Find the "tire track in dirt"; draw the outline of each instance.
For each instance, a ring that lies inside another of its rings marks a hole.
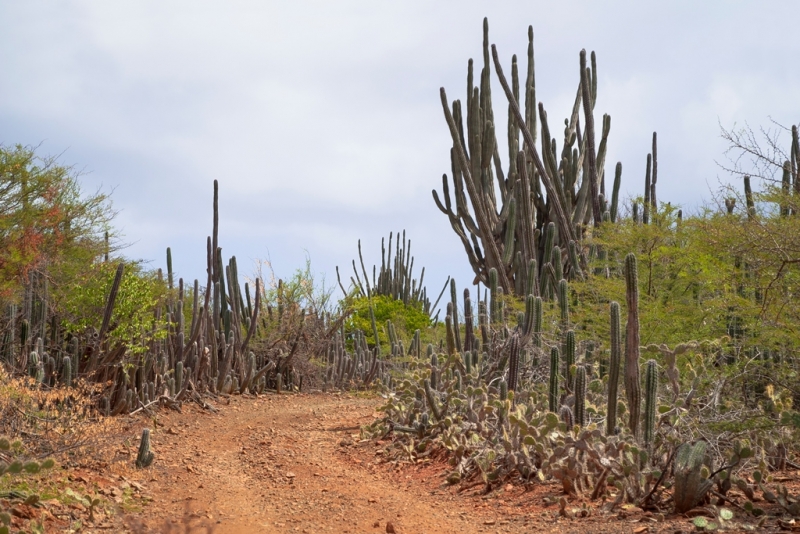
[[[425,532],[485,532],[439,496],[432,496],[423,491],[412,492],[394,482],[368,460],[368,451],[358,454],[360,459],[350,460],[344,452],[358,441],[359,426],[373,421],[378,401],[345,395],[300,394],[296,395],[265,395],[257,399],[234,397],[216,414],[201,411],[193,406],[183,410],[192,414],[158,414],[158,426],[151,438],[157,461],[142,479],[155,499],[140,516],[151,531],[189,531],[184,523],[195,528],[192,532],[238,533],[243,532],[304,532],[383,533],[390,522],[398,534]]]

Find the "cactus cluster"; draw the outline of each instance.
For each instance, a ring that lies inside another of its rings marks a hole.
[[[445,90],[441,89],[442,106],[452,140],[450,155],[452,176],[443,175],[441,196],[433,190],[434,203],[448,218],[453,229],[460,238],[477,279],[487,285],[491,284],[490,272],[496,270],[498,288],[507,294],[539,294],[527,272],[533,261],[539,267],[541,296],[552,298],[559,280],[568,272],[570,278],[581,278],[587,259],[575,245],[583,236],[584,228],[590,224],[599,225],[604,217],[613,220],[617,210],[621,171],[620,164],[611,188],[611,207],[607,203],[604,170],[611,117],[604,115],[599,145],[595,150],[594,108],[597,96],[597,68],[595,54],[591,54],[589,67],[585,51],[581,52],[580,89],[577,93],[572,112],[566,122],[562,148],[559,156],[543,104],[537,101],[534,66],[533,29],[528,30],[527,70],[522,85],[516,56],[512,56],[510,84],[504,75],[496,48],[489,46],[488,21],[483,19],[483,63],[476,84],[473,60],[468,63],[466,100],[449,102]],[[491,95],[491,82],[493,66],[508,101],[507,139],[508,161],[504,168],[499,151],[497,122]],[[551,268],[555,273],[555,281],[547,280]],[[582,107],[584,131],[579,127]]]

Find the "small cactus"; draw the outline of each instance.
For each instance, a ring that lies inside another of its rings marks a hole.
[[[63,359],[62,378],[62,382],[64,386],[68,388],[72,387],[72,370],[71,359],[69,356],[65,356]]]
[[[698,504],[712,486],[713,482],[702,475],[703,466],[707,445],[706,441],[699,441],[693,445],[688,443],[682,444],[677,450],[675,455],[673,496],[675,513],[683,514],[690,510]]]
[[[150,466],[154,459],[154,454],[150,449],[150,430],[146,428],[142,431],[141,441],[135,465],[138,468],[145,468]]]

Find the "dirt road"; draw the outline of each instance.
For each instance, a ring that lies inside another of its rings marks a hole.
[[[127,524],[139,523],[132,532],[294,533],[447,533],[574,532],[585,534],[633,532],[644,533],[691,531],[688,518],[664,518],[626,505],[612,514],[600,512],[599,503],[571,501],[569,518],[560,516],[558,503],[562,495],[559,484],[537,484],[528,488],[508,484],[486,496],[479,488],[461,493],[443,484],[448,467],[436,461],[394,468],[377,454],[385,445],[360,439],[359,428],[375,419],[380,399],[341,394],[271,394],[259,397],[232,397],[212,413],[193,405],[185,406],[182,414],[162,410],[156,415],[152,443],[157,458],[151,468],[136,471],[134,476],[153,500],[139,513],[128,513]],[[153,428],[154,419],[142,418],[139,425]]]
[[[248,532],[385,532],[394,530],[398,533],[437,532],[480,532],[460,509],[449,507],[445,496],[409,493],[408,488],[390,479],[370,461],[352,457],[351,452],[362,458],[375,451],[356,450],[375,446],[368,442],[359,443],[359,426],[373,421],[378,400],[342,395],[270,395],[255,399],[232,398],[230,406],[222,406],[219,415],[193,409],[193,415],[167,414],[158,416],[159,426],[151,439],[157,460],[143,480],[156,500],[145,511],[142,518],[150,530],[161,531],[170,526],[176,531],[183,531],[186,520],[194,527],[193,532],[237,533]]]

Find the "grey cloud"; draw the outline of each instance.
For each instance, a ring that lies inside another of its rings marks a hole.
[[[524,64],[527,24],[536,31],[537,95],[546,105],[553,129],[569,113],[578,80],[578,53],[581,48],[598,51],[600,88],[596,113],[612,115],[608,165],[624,162],[623,187],[627,195],[639,195],[652,131],[659,131],[660,199],[694,207],[726,175],[715,165],[725,147],[718,137],[718,124],[765,124],[770,116],[787,123],[796,122],[800,105],[794,97],[799,75],[790,67],[800,47],[792,37],[800,8],[782,3],[681,2],[655,5],[632,2],[411,2],[318,2],[119,2],[7,3],[0,6],[0,46],[8,52],[0,60],[0,142],[43,144],[44,152],[64,154],[64,162],[92,171],[84,177],[87,189],[115,187],[114,199],[127,240],[133,243],[126,253],[163,265],[164,247],[173,246],[178,270],[188,278],[203,278],[206,236],[210,231],[211,182],[219,178],[223,205],[222,244],[227,254],[237,254],[242,265],[269,252],[279,274],[289,274],[310,253],[313,264],[334,279],[334,265],[348,266],[360,237],[372,262],[379,261],[380,239],[391,231],[408,229],[419,266],[426,265],[430,291],[452,273],[464,287],[473,279],[458,240],[430,199],[430,189],[441,187],[441,173],[449,173],[449,142],[437,91],[444,85],[450,98],[464,98],[467,58],[481,65],[481,19],[486,14],[505,66],[516,52]],[[495,82],[496,108],[503,129],[505,105]]]

